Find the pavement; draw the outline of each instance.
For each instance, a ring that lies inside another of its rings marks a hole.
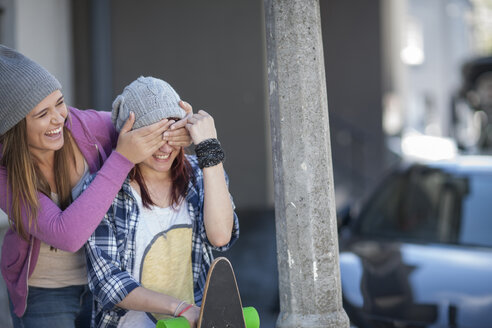
[[[275,226],[274,209],[259,211],[237,211],[240,222],[240,237],[233,247],[228,251],[223,253],[215,253],[216,256],[226,256],[233,265],[242,301],[244,306],[253,306],[258,310],[260,318],[260,327],[265,328],[274,328],[279,313],[278,290],[278,277],[276,251]],[[8,305],[8,299],[5,285],[3,279],[0,279],[0,328],[12,328]],[[0,245],[3,241],[3,237],[7,229],[6,224],[0,224]],[[0,222],[3,219],[0,213]]]

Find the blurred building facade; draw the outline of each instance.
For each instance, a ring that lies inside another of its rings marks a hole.
[[[238,208],[268,209],[273,207],[267,84],[266,77],[263,1],[233,1],[219,0],[205,3],[195,0],[143,1],[117,0],[0,0],[0,42],[16,48],[44,65],[61,80],[67,101],[77,107],[110,110],[112,99],[129,83],[140,75],[152,75],[169,81],[194,108],[207,110],[214,115],[228,156],[226,166],[231,177],[231,186]],[[473,8],[471,0],[377,0],[371,1],[349,0],[343,1],[321,0],[321,8],[326,72],[335,175],[341,198],[357,196],[375,181],[387,162],[385,136],[400,135],[410,128],[432,135],[449,136],[451,95],[460,87],[460,64],[473,54],[472,26],[469,18]]]
[[[266,77],[263,2],[242,0],[232,2],[224,0],[204,3],[197,1],[160,1],[142,0],[137,3],[127,0],[110,1],[106,0],[0,0],[2,6],[0,41],[15,48],[43,64],[61,80],[68,103],[80,108],[110,109],[112,100],[129,83],[140,75],[152,75],[169,81],[196,110],[203,109],[212,113],[217,123],[220,138],[227,152],[226,166],[231,180],[231,188],[238,208],[261,210],[274,208],[270,152],[269,117],[266,98],[268,94]],[[381,92],[381,2],[345,1],[321,1],[326,66],[333,145],[337,186],[349,185],[348,195],[369,185],[383,165],[383,148]]]
[[[470,0],[441,0],[432,2],[420,0],[396,1],[384,0],[383,30],[384,40],[383,44],[385,63],[383,67],[384,130],[387,135],[402,135],[409,131],[415,131],[422,134],[446,137],[451,135],[452,99],[461,86],[461,65],[474,55],[474,37],[472,14],[474,7]]]

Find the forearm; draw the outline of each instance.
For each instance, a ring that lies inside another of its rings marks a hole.
[[[207,237],[212,244],[217,247],[224,246],[230,241],[233,225],[233,213],[232,204],[226,182],[222,162],[214,166],[203,168],[204,190],[204,221]]]
[[[176,309],[181,302],[182,301],[171,296],[150,290],[143,287],[137,287],[126,296],[117,306],[129,310],[148,312],[173,315]]]

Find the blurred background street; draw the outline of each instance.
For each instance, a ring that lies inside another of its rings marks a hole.
[[[113,99],[129,83],[141,75],[161,78],[173,85],[182,98],[192,104],[195,110],[204,109],[214,117],[219,139],[225,149],[227,158],[225,164],[241,225],[241,236],[236,245],[226,254],[234,266],[244,305],[254,306],[259,310],[263,328],[274,327],[279,310],[273,184],[267,78],[264,3],[260,0],[221,0],[205,1],[191,0],[141,1],[119,0],[0,0],[0,43],[13,47],[42,64],[61,81],[67,104],[82,109],[110,110]],[[397,163],[407,159],[428,161],[453,158],[460,153],[479,155],[489,154],[492,144],[492,0],[320,0],[333,165],[337,211],[342,212],[366,196]],[[0,328],[10,328],[7,299],[3,280],[0,284]],[[0,219],[3,234],[8,225],[4,214]],[[453,315],[440,312],[441,319]],[[487,300],[492,308],[492,294]]]

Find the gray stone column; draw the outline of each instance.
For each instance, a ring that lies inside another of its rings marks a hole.
[[[349,327],[349,321],[342,307],[335,203],[329,131],[328,110],[319,4],[318,0],[265,0],[267,44],[267,64],[269,84],[269,100],[273,155],[280,303],[280,313],[277,323],[277,327]]]

